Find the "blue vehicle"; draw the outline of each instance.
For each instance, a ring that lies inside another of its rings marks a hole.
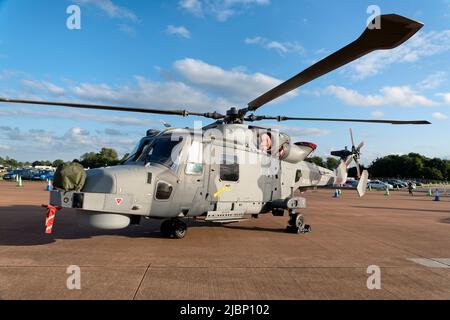
[[[32,180],[39,181],[41,181],[52,180],[53,178],[54,173],[52,171],[48,170],[42,170],[38,172],[37,172],[32,176]]]
[[[348,188],[357,188],[358,184],[358,181],[356,180],[347,180],[343,187]]]
[[[23,180],[32,180],[33,176],[39,171],[37,171],[34,169],[25,169],[21,172],[21,176]]]
[[[17,175],[21,175],[22,171],[23,170],[12,170],[8,172],[3,176],[3,180],[15,180],[17,176]]]

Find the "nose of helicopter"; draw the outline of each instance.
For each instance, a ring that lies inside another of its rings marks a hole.
[[[130,165],[120,166],[88,170],[86,174],[86,182],[82,192],[95,193],[118,194],[132,194],[134,193],[139,194],[144,184],[148,184],[150,182],[147,178],[149,172],[145,167]]]
[[[83,192],[98,193],[117,193],[117,181],[116,172],[115,168],[101,168],[99,169],[91,169],[86,171],[86,182],[83,188]]]
[[[150,196],[153,185],[150,178],[154,172],[149,168],[132,165],[94,169],[86,171],[86,182],[82,190],[83,194],[81,201],[81,206],[73,208],[78,208],[78,217],[80,225],[88,225],[99,229],[112,230],[121,229],[126,227],[132,223],[132,216],[147,216],[150,212],[151,198]]]

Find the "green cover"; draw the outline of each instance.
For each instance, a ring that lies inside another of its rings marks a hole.
[[[71,163],[66,163],[59,166],[54,174],[53,183],[54,188],[65,191],[81,191],[85,184],[86,178],[86,174],[83,166],[78,163],[73,162]]]

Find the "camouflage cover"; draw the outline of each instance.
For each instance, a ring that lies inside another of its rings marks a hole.
[[[53,183],[54,188],[65,191],[81,191],[85,184],[86,178],[86,174],[83,166],[78,163],[73,162],[71,163],[66,163],[59,166],[54,174]]]

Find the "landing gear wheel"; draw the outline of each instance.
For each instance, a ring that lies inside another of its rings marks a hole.
[[[302,214],[296,213],[292,215],[291,215],[289,223],[290,226],[296,227],[300,228],[304,226],[304,215]]]
[[[311,232],[311,228],[309,225],[305,225],[304,219],[304,215],[295,212],[291,212],[290,215],[289,226],[286,228],[287,232],[292,233],[298,234],[301,233],[306,233]]]
[[[187,224],[180,220],[174,220],[172,224],[172,227],[171,234],[174,238],[178,239],[182,239],[186,236],[187,230]]]
[[[166,238],[170,238],[171,236],[171,220],[164,220],[161,225],[160,228],[161,235]]]

